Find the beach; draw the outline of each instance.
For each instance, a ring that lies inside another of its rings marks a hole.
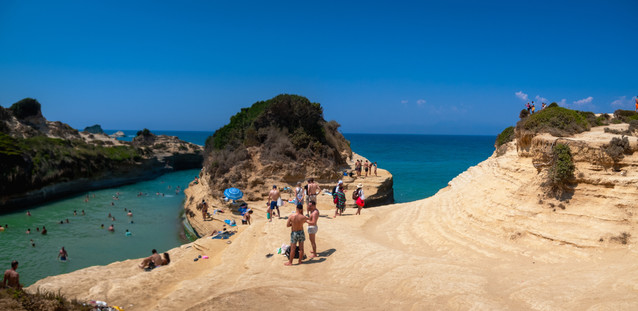
[[[628,225],[636,220],[615,206],[636,198],[631,183],[620,184],[606,192],[598,191],[596,199],[589,191],[576,192],[567,208],[554,210],[547,199],[540,204],[536,191],[526,190],[538,186],[539,178],[530,158],[519,157],[514,144],[510,142],[507,153],[499,157],[495,155],[459,175],[433,197],[412,202],[365,209],[360,216],[354,216],[355,209],[348,208],[345,215],[334,219],[331,211],[322,206],[317,237],[318,257],[300,265],[284,268],[285,256],[275,254],[276,249],[290,240],[284,219],[267,220],[258,219],[234,238],[230,244],[204,237],[196,242],[212,249],[209,243],[220,243],[224,249],[214,254],[183,246],[170,251],[175,264],[149,273],[140,271],[136,266],[138,259],[47,278],[36,283],[28,290],[55,290],[79,299],[101,299],[130,310],[289,309],[365,309],[460,310],[481,309],[496,310],[630,310],[638,308],[638,259],[635,249],[616,240],[612,237],[624,230],[635,233]],[[219,261],[211,261],[203,268],[192,259],[198,254],[218,255]],[[146,288],[144,298],[129,288]],[[288,215],[293,210],[286,206],[281,215]],[[171,277],[172,273],[184,273],[179,277]],[[605,205],[600,205],[601,196],[605,197]],[[105,273],[115,277],[104,278]]]

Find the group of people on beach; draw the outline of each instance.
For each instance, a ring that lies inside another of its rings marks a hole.
[[[304,240],[305,242],[304,224],[307,224],[307,230],[312,249],[310,258],[317,257],[316,244],[316,236],[318,229],[319,210],[317,208],[317,196],[323,191],[313,178],[309,178],[307,183],[303,188],[301,182],[298,182],[290,200],[295,206],[295,212],[287,218],[287,227],[291,227],[290,242],[290,252],[289,259],[286,265],[292,265],[293,259],[298,257],[301,264],[304,256]],[[283,204],[282,196],[276,184],[272,188],[268,193],[267,210],[267,219],[271,222],[274,217],[281,218],[281,214],[279,209]],[[335,207],[335,212],[334,217],[343,215],[346,205],[346,192],[343,181],[339,180],[331,193]],[[363,184],[359,183],[352,194],[352,198],[355,202],[357,209],[356,215],[360,215],[362,209],[365,204],[365,197],[363,189]],[[304,205],[305,203],[307,212],[304,216]],[[368,169],[372,165],[370,162]]]
[[[355,171],[358,177],[362,177],[362,166],[365,173],[365,177],[369,176],[368,175],[369,172],[371,177],[373,172],[376,177],[377,175],[377,162],[370,162],[366,159],[363,163],[359,158],[355,163]]]

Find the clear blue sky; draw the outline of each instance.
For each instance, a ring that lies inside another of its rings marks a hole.
[[[282,93],[297,93],[323,105],[325,118],[337,120],[345,133],[495,134],[516,122],[526,100],[545,98],[568,107],[597,112],[612,112],[617,109],[633,109],[633,99],[638,93],[638,1],[416,1],[412,2],[382,1],[253,2],[233,1],[21,1],[1,0],[0,5],[0,105],[6,107],[27,96],[40,100],[46,119],[63,121],[78,129],[97,123],[106,129],[214,130],[224,125],[239,109]]]

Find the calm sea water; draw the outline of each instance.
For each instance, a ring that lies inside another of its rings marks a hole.
[[[393,174],[394,182],[394,194],[396,203],[408,202],[432,196],[442,188],[446,187],[449,181],[470,167],[486,159],[493,153],[496,136],[453,136],[431,135],[391,135],[369,134],[343,134],[351,143],[352,150],[374,162],[376,161],[379,167],[388,170]]]
[[[183,192],[175,193],[177,185],[183,190],[200,170],[189,170],[167,174],[157,179],[131,185],[91,192],[87,203],[84,194],[30,208],[32,216],[28,217],[25,210],[0,215],[0,224],[9,224],[9,228],[0,234],[0,268],[8,268],[11,260],[18,260],[22,284],[29,285],[44,277],[69,272],[89,266],[106,264],[117,261],[148,256],[152,247],[164,252],[187,241],[183,238],[180,216],[183,200]],[[390,171],[394,177],[395,201],[406,202],[429,197],[448,184],[447,182],[468,168],[492,155],[495,137],[485,136],[380,135],[376,134],[345,134],[354,151],[373,161],[377,161],[379,166]],[[152,133],[176,136],[196,144],[203,145],[212,132],[154,131]],[[58,250],[63,246],[68,250],[70,260],[64,263],[57,260]],[[122,140],[131,140],[138,131],[123,131],[127,136]],[[41,235],[35,228],[45,226],[49,234]],[[110,224],[114,224],[115,232],[110,234],[106,229]],[[124,209],[133,210],[133,217],[128,217]],[[117,219],[113,222],[107,217],[110,212]],[[124,235],[126,228],[132,232],[131,236]],[[59,224],[60,220],[68,219],[69,223]],[[29,227],[32,231],[29,236],[25,232]],[[30,239],[34,240],[36,247],[31,246]],[[119,200],[112,199],[119,192]],[[107,135],[115,132],[106,130]],[[158,196],[157,191],[166,195]],[[138,197],[139,191],[145,194]],[[74,209],[79,215],[73,215]],[[83,209],[86,215],[80,215]]]

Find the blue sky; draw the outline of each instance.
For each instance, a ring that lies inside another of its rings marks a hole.
[[[633,109],[633,100],[638,93],[638,1],[368,1],[362,2],[322,1],[315,2],[177,1],[22,1],[4,0],[0,2],[0,105],[6,107],[27,96],[40,100],[44,116],[79,128],[98,123],[105,129],[214,130],[224,125],[239,109],[283,93],[299,94],[323,105],[326,120],[338,120],[344,133],[495,134],[518,121],[518,113],[527,101],[548,99],[570,108],[599,112],[612,112],[617,109]]]

